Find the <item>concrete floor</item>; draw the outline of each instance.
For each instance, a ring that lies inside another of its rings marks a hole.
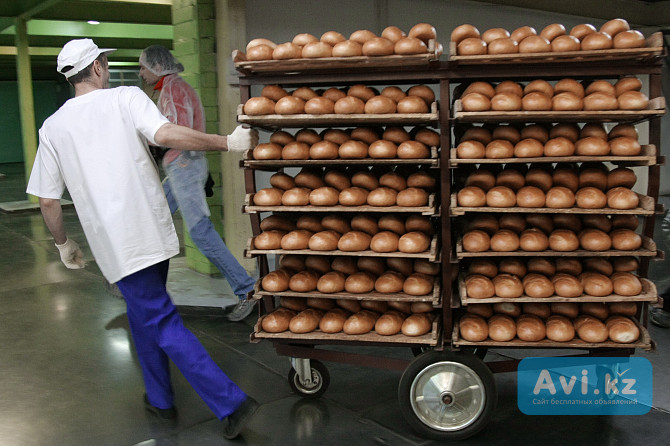
[[[142,403],[143,383],[129,334],[124,302],[106,293],[100,272],[91,257],[73,208],[64,211],[69,233],[89,256],[86,270],[67,270],[61,263],[57,252],[37,210],[0,215],[0,446],[44,446],[217,445],[228,444],[221,435],[221,425],[176,369],[172,372],[180,418],[174,423],[160,422],[145,410]],[[241,323],[228,323],[223,308],[180,306],[185,324],[194,332],[224,371],[246,391],[263,405],[241,437],[230,444],[269,445],[420,445],[447,444],[427,440],[415,434],[401,415],[397,395],[401,372],[328,362],[331,384],[321,399],[304,399],[292,393],[286,378],[291,366],[287,358],[278,356],[270,342],[250,343],[248,339],[256,319],[254,314]],[[652,361],[654,373],[653,408],[644,416],[526,416],[517,409],[515,373],[495,374],[499,403],[488,426],[475,437],[452,444],[473,445],[613,445],[668,445],[670,434],[670,331],[651,326],[649,332],[658,345],[657,351],[635,353]],[[185,268],[183,258],[178,257],[171,262],[170,285],[174,299],[186,304],[199,297],[212,299],[222,307],[235,303],[224,280],[200,275]],[[5,178],[0,181],[0,202],[25,200],[21,164],[0,165]],[[365,348],[355,351],[377,356],[411,359],[409,348]],[[650,274],[662,290],[670,281],[667,261],[654,263]],[[525,357],[529,351],[501,349],[490,353],[486,360],[504,357]]]

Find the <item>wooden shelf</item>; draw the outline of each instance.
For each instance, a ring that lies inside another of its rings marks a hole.
[[[524,295],[517,298],[504,298],[496,297],[480,299],[467,297],[463,275],[459,279],[459,294],[462,305],[485,303],[491,304],[505,302],[519,303],[532,302],[548,303],[557,302],[570,302],[574,303],[589,302],[643,302],[656,303],[658,300],[658,293],[654,284],[649,280],[644,278],[640,278],[642,285],[642,293],[634,296],[624,296],[613,294],[605,296],[596,296],[584,295],[574,298],[568,298],[555,295],[547,298],[534,298]]]
[[[450,42],[448,61],[462,65],[518,64],[555,63],[615,62],[623,60],[631,60],[650,61],[665,56],[663,36],[662,32],[656,32],[647,38],[646,47],[641,48],[574,51],[565,52],[517,53],[513,54],[458,56],[455,42]]]
[[[243,159],[240,163],[241,167],[247,167],[262,170],[267,170],[291,167],[320,167],[348,165],[424,165],[432,168],[436,168],[440,166],[439,151],[437,147],[430,147],[431,154],[430,158],[416,158],[412,159],[386,158],[340,159],[342,158],[327,160],[256,160],[252,158],[252,150],[246,151]]]
[[[437,276],[434,282],[433,290],[430,295],[418,296],[411,295],[404,293],[383,293],[373,292],[361,294],[354,294],[345,292],[333,293],[322,293],[317,291],[307,292],[297,292],[288,290],[281,292],[272,292],[262,290],[260,285],[261,281],[259,280],[256,285],[254,291],[253,298],[258,299],[269,296],[275,296],[279,297],[286,296],[295,297],[333,299],[384,301],[421,302],[429,302],[436,308],[441,307],[441,289],[439,279]]]
[[[430,261],[435,262],[439,260],[439,251],[436,234],[432,239],[428,250],[420,253],[407,253],[398,251],[382,253],[370,250],[356,251],[343,251],[339,250],[325,251],[316,251],[308,249],[298,250],[288,250],[280,249],[262,250],[252,248],[254,237],[250,238],[248,242],[247,247],[244,252],[245,257],[250,258],[258,255],[281,254],[319,255],[328,256],[344,256],[367,257],[383,257],[419,258],[427,259]]]
[[[463,110],[461,99],[455,100],[453,115],[456,121],[464,123],[496,123],[521,121],[526,122],[635,122],[665,115],[665,97],[658,97],[650,100],[647,109],[639,110],[613,110],[591,111],[496,111],[468,112]]]
[[[406,336],[402,334],[387,336],[380,335],[373,331],[366,334],[358,335],[350,335],[343,333],[337,333],[331,334],[322,332],[318,329],[312,332],[303,334],[296,334],[289,331],[278,333],[270,333],[262,331],[262,316],[256,324],[252,336],[252,340],[257,339],[263,339],[287,341],[301,341],[316,344],[325,342],[329,343],[348,344],[380,343],[387,344],[418,344],[432,346],[437,346],[441,329],[440,317],[436,318],[433,322],[431,331],[424,335],[420,336]]]
[[[450,166],[455,167],[464,164],[504,164],[527,163],[573,163],[596,162],[609,162],[618,165],[643,166],[650,166],[657,165],[657,148],[653,145],[642,145],[640,154],[635,156],[616,156],[612,155],[600,156],[576,156],[554,157],[511,158],[490,159],[488,158],[466,159],[458,158],[456,148],[450,149]]]
[[[330,114],[316,115],[308,114],[280,115],[276,114],[252,116],[243,114],[243,104],[238,105],[237,118],[239,123],[268,129],[314,127],[338,127],[354,125],[358,126],[373,125],[387,125],[398,126],[430,124],[435,125],[439,122],[438,104],[434,102],[429,113],[403,113],[381,114]]]
[[[585,349],[608,348],[618,348],[627,349],[640,348],[649,351],[653,350],[654,346],[648,331],[633,318],[631,318],[637,326],[640,332],[638,340],[632,343],[619,343],[611,341],[607,341],[602,343],[590,343],[580,340],[575,334],[575,339],[565,342],[552,341],[548,339],[533,342],[527,341],[523,341],[517,338],[510,341],[494,341],[489,339],[479,342],[468,341],[460,338],[458,322],[455,322],[452,333],[452,344],[457,347],[462,346],[466,346],[520,348],[526,348],[530,347],[539,348],[568,348]]]
[[[435,194],[430,194],[427,206],[408,207],[396,206],[372,206],[368,205],[352,206],[337,205],[333,206],[316,206],[312,205],[298,206],[259,206],[253,205],[253,194],[248,194],[245,199],[245,205],[243,208],[243,213],[272,212],[310,212],[321,212],[325,213],[338,212],[350,212],[361,213],[365,212],[380,213],[418,213],[431,216],[437,215],[438,211]]]

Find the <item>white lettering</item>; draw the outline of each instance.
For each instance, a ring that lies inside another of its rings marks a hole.
[[[632,389],[633,385],[635,385],[636,381],[636,379],[622,379],[622,382],[626,384],[624,388],[621,392],[621,394],[630,395],[638,394],[636,390]]]
[[[566,395],[570,395],[574,386],[576,382],[576,377],[574,376],[570,377],[570,381],[566,382],[565,376],[560,376],[559,381],[561,384],[563,390]]]
[[[536,396],[542,390],[548,390],[553,396],[556,392],[556,389],[549,373],[547,369],[543,369],[540,373],[533,392]]]

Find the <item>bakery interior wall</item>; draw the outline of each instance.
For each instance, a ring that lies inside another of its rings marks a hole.
[[[247,41],[259,37],[267,38],[277,43],[290,42],[297,33],[309,33],[318,37],[326,31],[335,30],[347,36],[358,29],[368,29],[379,35],[386,26],[395,25],[407,32],[416,23],[424,22],[432,24],[437,30],[438,41],[443,44],[447,53],[450,34],[455,27],[464,23],[473,24],[482,32],[490,28],[502,27],[511,31],[518,27],[528,25],[534,27],[538,32],[544,27],[553,23],[561,23],[568,29],[580,23],[590,23],[599,28],[606,20],[573,15],[560,14],[466,0],[341,0],[335,3],[324,0],[246,0],[246,19]],[[661,195],[670,195],[670,165],[664,165],[661,174]],[[635,168],[638,179],[637,192],[646,193],[647,168]],[[670,115],[664,115],[662,122],[662,141],[667,141],[670,136]],[[663,88],[665,97],[670,89],[670,74],[664,65]],[[646,124],[639,125],[640,143],[648,144]],[[631,22],[631,26],[647,36],[655,32],[657,28],[643,28]],[[259,174],[258,187],[269,187],[269,175]],[[642,76],[644,93],[649,93],[646,78]],[[261,137],[263,141],[269,139],[269,134],[264,132]],[[665,142],[661,150],[664,155],[669,145]],[[617,12],[613,10],[610,18],[618,17]],[[260,95],[260,87],[251,94]]]

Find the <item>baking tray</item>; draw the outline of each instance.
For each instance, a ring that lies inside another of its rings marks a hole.
[[[661,96],[650,100],[647,109],[637,110],[614,110],[592,111],[496,111],[468,112],[463,110],[461,99],[454,101],[453,114],[455,120],[464,123],[476,123],[480,122],[487,123],[515,122],[519,121],[530,122],[635,122],[664,115],[666,105],[665,98]]]
[[[650,280],[643,278],[639,278],[642,284],[642,290],[641,294],[633,296],[623,296],[614,294],[598,297],[596,296],[584,295],[574,298],[561,297],[556,295],[545,298],[534,298],[524,295],[517,298],[504,298],[496,297],[480,299],[467,297],[463,274],[459,278],[459,296],[462,304],[466,305],[470,304],[510,302],[514,303],[537,302],[543,303],[562,302],[582,303],[583,302],[643,302],[656,303],[658,300],[658,293],[656,287]]]
[[[663,57],[665,53],[663,36],[662,32],[655,32],[646,39],[646,47],[641,48],[575,51],[563,52],[519,53],[510,54],[461,56],[457,55],[457,46],[455,42],[450,42],[448,60],[459,65],[522,64],[547,63],[602,62],[615,62],[623,60],[651,60]]]

